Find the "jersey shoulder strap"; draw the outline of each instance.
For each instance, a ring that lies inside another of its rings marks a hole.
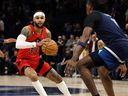
[[[47,36],[46,28],[47,29],[45,26],[42,28],[42,34],[43,38],[46,38]]]
[[[35,29],[33,25],[29,24],[31,25],[29,25],[31,29],[32,30],[30,31],[35,33]]]

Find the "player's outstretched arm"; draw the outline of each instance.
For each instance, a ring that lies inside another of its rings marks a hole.
[[[16,39],[12,38],[7,38],[9,39],[4,39],[4,42],[2,43],[11,43],[16,42]]]
[[[78,60],[81,53],[86,46],[87,40],[88,40],[91,33],[93,29],[90,27],[85,27],[83,31],[83,32],[82,36],[81,36],[79,41],[77,45],[74,49],[72,58],[71,59],[64,62],[65,65],[66,63],[65,74],[67,74],[69,76],[71,76],[75,68],[77,61]]]

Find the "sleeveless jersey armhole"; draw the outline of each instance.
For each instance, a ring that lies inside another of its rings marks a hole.
[[[29,25],[31,29],[32,30],[30,31],[35,33],[35,30],[33,25]]]

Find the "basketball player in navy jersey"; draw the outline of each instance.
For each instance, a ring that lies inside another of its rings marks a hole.
[[[97,7],[94,5],[98,4],[98,1],[96,0],[88,0],[86,6],[86,11],[88,16],[87,16],[85,20],[84,25],[83,33],[74,51],[73,50],[73,55],[71,59],[64,62],[66,63],[63,64],[66,64],[65,74],[71,75],[74,70],[75,66],[78,69],[81,75],[81,77],[89,90],[91,92],[92,96],[100,96],[100,94],[98,92],[91,74],[90,69],[94,67],[94,66],[98,67],[102,66],[107,70],[111,71],[117,69],[115,68],[120,68],[120,73],[121,77],[125,76],[127,69],[124,63],[124,62],[128,57],[128,38],[127,38],[122,30],[117,23],[110,15],[97,11],[93,10]],[[89,37],[93,31],[95,31],[99,39],[103,40],[104,44],[105,42],[105,47],[100,49],[100,50],[93,52],[88,55],[84,57],[80,60],[78,60],[80,54],[85,47],[86,47],[87,41],[89,38]],[[116,96],[112,93],[112,82],[107,82],[107,79],[103,84],[107,92],[108,96]]]

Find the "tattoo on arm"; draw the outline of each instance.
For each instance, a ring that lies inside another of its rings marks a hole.
[[[28,28],[26,27],[25,27],[21,30],[21,34],[22,34],[27,37],[28,35],[29,37],[29,32],[30,32]]]

